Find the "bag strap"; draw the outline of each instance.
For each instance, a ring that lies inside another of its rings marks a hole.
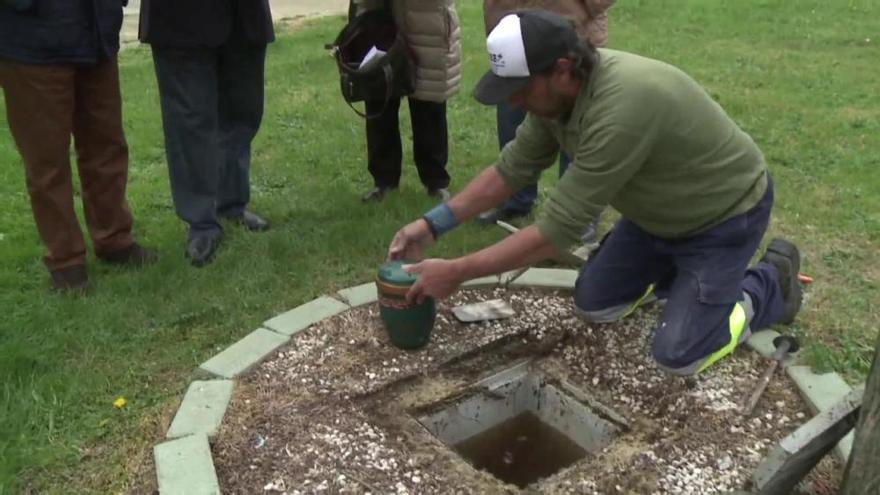
[[[360,111],[356,108],[347,99],[346,102],[351,109],[358,115],[366,120],[372,120],[378,118],[385,112],[392,97],[393,74],[390,65],[387,64],[383,66],[383,70],[385,78],[385,85],[386,89],[385,96],[381,110],[377,113],[369,114]],[[365,104],[365,110],[366,108],[366,102]]]

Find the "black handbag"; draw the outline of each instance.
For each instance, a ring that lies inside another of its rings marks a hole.
[[[340,32],[334,42],[328,46],[337,63],[340,76],[340,87],[343,98],[356,113],[365,119],[373,119],[382,114],[391,100],[412,94],[415,88],[415,72],[413,58],[402,34],[398,30],[391,10],[386,0],[385,8],[370,10],[358,15],[353,15],[353,9],[350,10],[349,22]],[[367,101],[383,101],[382,109],[378,113],[370,115],[360,112],[351,103]],[[373,46],[386,53],[361,69],[360,64]]]

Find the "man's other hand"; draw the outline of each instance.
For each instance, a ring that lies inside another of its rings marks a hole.
[[[403,269],[408,272],[417,275],[416,281],[407,293],[407,301],[421,303],[425,297],[431,297],[437,300],[442,300],[450,295],[464,282],[464,278],[455,261],[443,259],[428,259],[412,265],[404,265]]]

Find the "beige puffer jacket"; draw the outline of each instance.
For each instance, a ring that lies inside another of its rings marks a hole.
[[[458,92],[461,84],[461,33],[459,20],[455,7],[454,0],[392,0],[392,7],[398,27],[403,34],[416,59],[416,85],[413,97],[420,100],[443,102]],[[383,6],[383,0],[355,0],[359,12]]]
[[[607,40],[608,32],[608,21],[607,12],[615,0],[484,0],[484,14],[487,34],[506,15],[513,11],[531,9],[543,9],[557,13],[573,20],[578,31],[579,36],[590,41],[594,46],[604,46]]]

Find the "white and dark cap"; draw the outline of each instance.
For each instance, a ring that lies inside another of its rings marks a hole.
[[[551,12],[539,10],[517,12],[505,16],[489,34],[486,41],[490,62],[490,70],[479,81],[474,92],[475,100],[487,105],[496,105],[508,99],[513,95],[527,86],[531,77],[553,66],[559,58],[567,56],[571,50],[577,46],[578,39],[574,24],[565,18]]]

